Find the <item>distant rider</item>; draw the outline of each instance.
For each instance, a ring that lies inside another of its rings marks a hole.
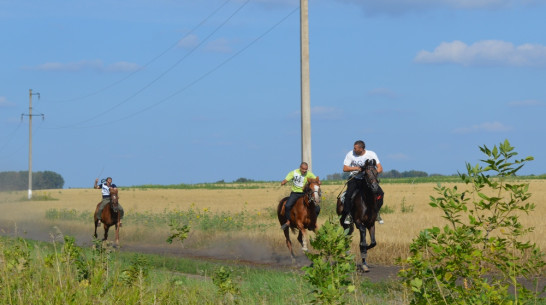
[[[351,224],[353,220],[351,216],[352,205],[351,196],[358,187],[356,179],[353,179],[361,170],[367,160],[375,160],[376,162],[377,173],[380,174],[383,170],[382,166],[375,152],[365,149],[365,144],[363,140],[359,140],[354,143],[353,150],[347,153],[343,163],[343,172],[351,172],[347,184],[347,188],[343,203],[343,207],[342,218],[345,224]],[[384,194],[380,186],[377,192],[379,208],[380,209],[383,203],[383,198]],[[378,220],[381,225],[383,222],[378,213]]]
[[[286,222],[281,226],[282,231],[289,227],[290,223],[290,217],[291,209],[298,199],[304,195],[303,188],[307,182],[307,179],[315,179],[317,178],[312,172],[308,171],[308,165],[306,162],[302,162],[299,168],[292,171],[287,174],[285,178],[281,183],[281,185],[285,185],[289,181],[293,181],[290,195],[288,199],[285,204],[285,212],[284,214]]]
[[[102,212],[105,206],[110,203],[110,190],[118,187],[114,184],[112,184],[112,178],[108,176],[104,182],[99,185],[98,184],[99,179],[97,178],[95,181],[94,185],[94,189],[101,189],[102,191],[102,200],[99,206],[99,208],[97,214],[98,221],[97,226],[99,226],[100,225],[102,221],[101,216],[102,218]],[[122,219],[124,215],[124,211],[122,207],[118,201],[118,206],[120,217],[120,227],[122,223],[121,220]]]

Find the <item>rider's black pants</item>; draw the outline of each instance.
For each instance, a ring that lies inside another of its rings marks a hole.
[[[290,215],[291,209],[299,198],[303,196],[305,194],[302,192],[291,192],[289,197],[285,205],[285,221],[287,221],[290,219]]]

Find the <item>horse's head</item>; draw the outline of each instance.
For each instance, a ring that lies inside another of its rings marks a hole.
[[[115,207],[117,207],[119,198],[118,191],[118,189],[116,188],[110,188],[110,198],[111,204]]]
[[[379,190],[379,186],[378,173],[376,167],[376,160],[372,159],[373,160],[367,160],[362,168],[362,172],[364,173],[364,179],[366,182],[367,186],[371,189],[373,193],[375,193]]]
[[[316,205],[320,204],[321,196],[320,181],[319,177],[316,177],[316,179],[311,179],[311,178],[307,180],[307,183],[304,188],[304,193],[308,194],[309,201],[315,202],[315,206]]]

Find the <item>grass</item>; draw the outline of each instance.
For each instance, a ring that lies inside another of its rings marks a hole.
[[[78,304],[266,304],[309,303],[310,286],[302,280],[300,269],[291,271],[245,266],[237,263],[194,260],[190,259],[112,251],[109,247],[96,242],[94,248],[80,248],[67,242],[36,242],[19,239],[0,238],[0,245],[0,297],[0,304]],[[386,283],[383,289],[374,289],[374,285],[355,277],[359,292],[347,297],[348,304],[358,304],[369,303],[370,299],[378,300],[377,304],[392,303],[401,299],[401,287],[395,283]],[[236,296],[236,302],[225,302],[224,296],[218,294],[218,289],[210,279],[221,266],[231,270],[232,278],[236,286],[240,287],[240,294]],[[82,276],[78,271],[83,269],[89,271]]]

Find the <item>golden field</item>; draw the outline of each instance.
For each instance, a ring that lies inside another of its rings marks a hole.
[[[222,251],[244,259],[254,248],[259,253],[258,257],[265,257],[271,253],[288,256],[283,236],[274,213],[279,200],[290,193],[289,187],[280,187],[278,183],[259,183],[260,189],[155,189],[121,188],[120,193],[120,201],[126,212],[126,219],[121,230],[121,245],[141,249],[150,247],[171,253],[181,245],[166,245],[165,240],[169,233],[169,226],[149,228],[136,221],[131,221],[131,214],[139,213],[151,215],[168,211],[185,211],[192,209],[208,213],[236,214],[243,212],[253,216],[252,221],[260,221],[266,226],[266,230],[243,230],[236,232],[192,232],[183,245],[184,249],[199,248],[213,249],[216,254],[222,256]],[[0,234],[47,240],[60,232],[74,236],[82,244],[90,243],[93,228],[92,219],[85,221],[50,220],[45,218],[46,210],[53,209],[92,213],[100,198],[100,190],[89,188],[34,191],[34,196],[45,196],[55,200],[35,201],[24,200],[28,192],[0,192]],[[440,210],[429,206],[429,196],[436,196],[434,183],[398,184],[383,183],[382,187],[385,192],[384,206],[393,212],[381,214],[386,224],[376,225],[377,247],[369,251],[369,262],[377,264],[394,264],[396,258],[407,256],[409,243],[424,228],[446,225]],[[546,242],[543,237],[546,232],[546,223],[543,219],[546,215],[546,180],[528,180],[532,196],[529,202],[536,203],[536,210],[530,215],[522,215],[520,220],[525,227],[535,227],[535,231],[527,236],[529,240],[538,244],[543,251],[546,249]],[[333,207],[336,196],[342,191],[343,185],[323,185],[323,212]],[[357,254],[359,237],[357,231],[353,240],[353,250]],[[322,212],[319,218],[319,225],[328,219]],[[301,246],[295,245],[296,253],[301,256]],[[450,187],[453,183],[441,184]],[[113,231],[108,239],[113,240]],[[464,184],[457,184],[461,190]],[[102,237],[102,227],[98,235]]]

